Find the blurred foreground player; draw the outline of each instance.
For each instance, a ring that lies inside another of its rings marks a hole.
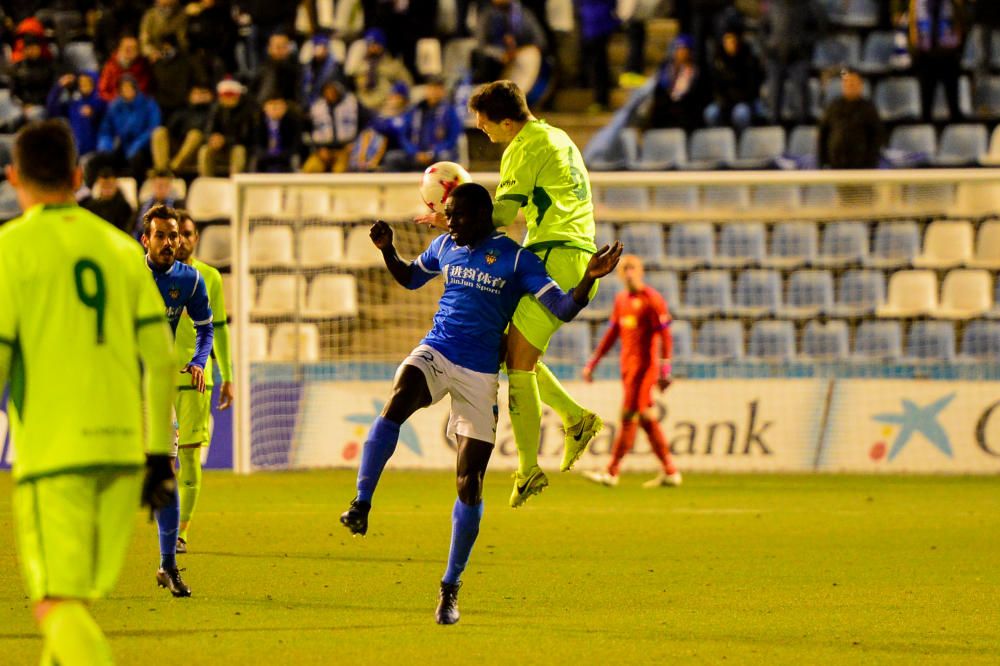
[[[617,339],[621,339],[620,361],[624,393],[620,427],[612,449],[612,457],[606,471],[584,473],[587,478],[611,487],[617,485],[620,464],[624,456],[632,449],[639,425],[646,432],[652,448],[662,465],[661,474],[642,485],[647,488],[680,485],[682,478],[673,463],[668,446],[653,408],[652,389],[655,384],[663,392],[671,384],[671,365],[672,341],[669,328],[670,318],[667,306],[661,295],[643,282],[644,269],[641,260],[632,254],[622,257],[619,273],[627,289],[616,295],[609,328],[582,373],[586,382],[592,381],[594,369],[602,358],[612,347]],[[657,358],[657,345],[661,352]]]
[[[6,172],[25,213],[0,230],[0,389],[9,382],[11,435],[17,453],[13,468],[13,508],[20,562],[44,641],[41,664],[111,664],[111,648],[85,604],[110,593],[121,570],[140,501],[155,510],[176,500],[176,486],[170,461],[174,358],[162,302],[140,262],[141,253],[132,238],[74,203],[81,178],[71,133],[61,120],[29,124],[16,136],[13,164]],[[146,475],[143,481],[144,431]]]
[[[196,341],[190,360],[178,359],[185,364],[179,373],[191,375],[189,389],[200,394],[205,392],[204,369],[213,345],[213,332],[212,313],[204,280],[196,269],[176,260],[179,241],[178,212],[174,209],[164,205],[156,205],[143,216],[142,244],[147,250],[145,263],[152,275],[166,309],[166,317],[175,336],[183,312],[186,310],[193,324]],[[191,590],[183,581],[176,563],[176,553],[179,525],[179,502],[175,493],[173,503],[160,509],[156,514],[158,526],[161,561],[156,575],[157,585],[168,589],[174,597],[191,597]],[[176,440],[172,455],[177,458]]]
[[[395,376],[392,396],[367,435],[358,475],[357,496],[339,520],[355,534],[366,534],[373,493],[384,468],[396,448],[400,427],[413,413],[451,394],[451,413],[447,431],[456,438],[458,446],[457,477],[458,498],[453,508],[453,531],[447,569],[442,581],[435,621],[442,625],[458,622],[457,596],[483,513],[482,482],[494,445],[496,432],[498,379],[502,336],[523,294],[532,294],[562,321],[569,321],[587,304],[594,282],[614,269],[621,254],[621,245],[606,246],[592,256],[582,278],[570,294],[562,291],[546,272],[541,260],[506,236],[495,232],[492,221],[493,206],[488,191],[479,184],[467,183],[456,187],[445,206],[449,232],[434,239],[424,253],[413,262],[402,261],[393,246],[392,229],[380,220],[371,228],[371,237],[396,281],[408,289],[418,289],[440,273],[446,282],[432,329],[400,366]]]

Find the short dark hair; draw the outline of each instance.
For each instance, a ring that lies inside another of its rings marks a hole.
[[[179,212],[172,207],[162,204],[154,206],[142,216],[143,235],[149,236],[152,224],[154,219],[174,219],[180,222]]]
[[[472,95],[469,101],[469,108],[473,111],[484,115],[492,122],[500,122],[507,119],[519,122],[527,120],[530,114],[527,102],[523,93],[516,84],[508,80],[499,80],[482,86]]]
[[[176,208],[175,211],[177,216],[176,218],[179,224],[182,224],[187,221],[190,221],[195,227],[196,232],[200,234],[200,229],[198,223],[194,219],[189,210],[180,208]]]
[[[111,178],[117,178],[115,170],[110,166],[104,166],[97,170],[95,177],[95,181],[97,180]]]
[[[478,183],[472,182],[467,182],[459,185],[452,191],[450,197],[456,199],[462,199],[466,201],[471,205],[482,211],[486,211],[492,216],[493,203],[492,198],[489,192],[485,187]]]
[[[13,161],[19,177],[23,182],[44,190],[73,189],[77,158],[77,151],[72,133],[67,123],[59,118],[29,123],[17,133],[13,148]]]

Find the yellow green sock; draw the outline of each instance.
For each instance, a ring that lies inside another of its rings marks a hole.
[[[519,459],[519,472],[523,477],[536,465],[541,426],[541,401],[536,373],[532,371],[508,370],[509,384],[509,411]]]
[[[536,365],[537,382],[541,401],[550,407],[560,415],[565,427],[569,427],[580,422],[584,414],[585,409],[571,397],[560,382],[546,365],[539,361]]]
[[[200,447],[185,447],[179,449],[178,455],[180,464],[180,469],[178,475],[178,487],[180,506],[180,523],[186,523],[190,521],[195,509],[200,492],[202,477],[201,452]],[[179,536],[187,541],[187,528]]]
[[[44,655],[61,666],[92,665],[113,664],[110,646],[105,636],[85,606],[80,601],[63,601],[54,605],[42,621],[41,627],[46,643]]]

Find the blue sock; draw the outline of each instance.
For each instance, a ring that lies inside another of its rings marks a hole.
[[[399,438],[400,425],[379,416],[373,423],[364,446],[357,481],[357,494],[358,500],[370,503],[381,474],[385,466],[395,450]]]
[[[456,500],[453,510],[453,530],[447,568],[442,581],[449,584],[455,584],[459,582],[462,574],[466,567],[474,544],[478,535],[480,522],[483,514],[484,506],[482,500],[478,505],[472,506],[465,504],[460,500]]]
[[[176,568],[176,545],[179,527],[179,500],[175,493],[175,502],[170,505],[159,510],[156,515],[158,527],[161,558],[160,567],[165,568]]]

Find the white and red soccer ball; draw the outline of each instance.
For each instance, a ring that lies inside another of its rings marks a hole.
[[[421,181],[420,190],[421,198],[431,211],[437,213],[444,213],[445,203],[453,190],[459,185],[472,181],[469,173],[460,165],[453,162],[443,161],[432,164],[425,170]]]

